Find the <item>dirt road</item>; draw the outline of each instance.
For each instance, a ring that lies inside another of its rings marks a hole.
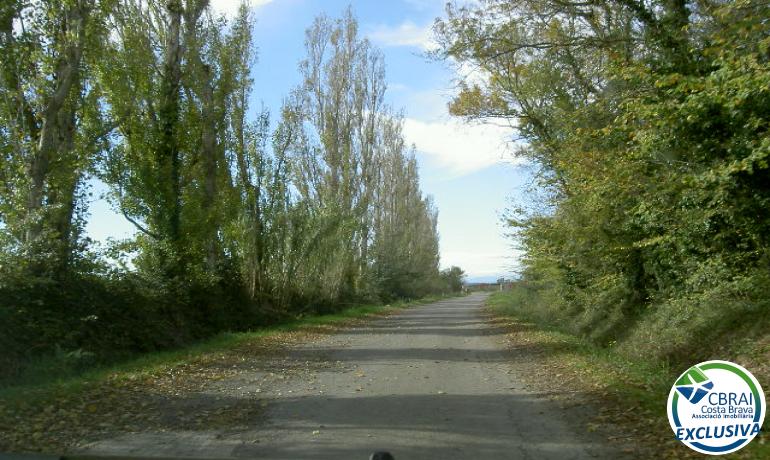
[[[266,369],[246,372],[214,384],[201,393],[187,396],[186,411],[202,410],[225,398],[250,406],[257,399],[264,410],[240,427],[136,432],[101,440],[83,446],[90,453],[165,456],[238,457],[281,459],[321,458],[326,459],[366,459],[373,450],[390,450],[397,459],[552,459],[617,458],[619,453],[587,432],[581,421],[580,409],[562,409],[520,382],[502,343],[505,331],[487,322],[481,310],[484,294],[473,294],[466,297],[441,301],[382,318],[289,350],[281,358],[283,365],[296,370],[290,377],[277,376]]]

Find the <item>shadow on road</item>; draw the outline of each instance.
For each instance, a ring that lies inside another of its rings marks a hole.
[[[155,455],[219,456],[224,446],[231,450],[228,456],[279,459],[366,459],[370,452],[380,449],[390,450],[397,459],[430,459],[463,458],[470,452],[474,458],[510,458],[557,459],[572,458],[570,453],[588,450],[600,458],[607,458],[602,447],[592,446],[590,442],[551,432],[547,417],[555,415],[542,395],[531,394],[523,395],[399,395],[343,398],[339,397],[310,396],[280,399],[281,412],[293,415],[280,421],[280,425],[264,427],[263,415],[253,414],[252,418],[234,417],[232,423],[219,423],[215,426],[187,427],[180,436],[178,422],[169,418],[167,426],[154,426],[154,432],[129,434],[111,441],[114,452],[130,452],[133,447],[143,454],[153,451]],[[207,395],[189,395],[170,402],[180,411],[204,407],[227,407],[234,411],[249,400],[244,397],[215,398]],[[265,435],[264,428],[279,430],[288,436],[272,440]],[[441,439],[452,439],[450,443],[432,444],[428,440],[442,433]],[[515,412],[500,420],[500,406]],[[400,439],[394,446],[379,439]],[[413,441],[408,448],[403,447],[403,440]],[[511,444],[512,439],[520,440],[519,444]],[[113,453],[108,449],[101,449],[103,453]],[[315,405],[320,410],[307,410]],[[297,442],[297,438],[304,438],[306,442]],[[226,414],[220,414],[222,421],[226,419]],[[408,411],[410,418],[402,416]]]
[[[391,450],[397,459],[515,459],[620,458],[603,441],[586,434],[583,423],[590,408],[562,411],[542,394],[524,390],[509,374],[511,365],[566,351],[567,343],[520,345],[514,348],[502,346],[510,327],[488,322],[479,308],[483,298],[475,297],[431,304],[353,328],[304,346],[276,351],[273,356],[251,359],[238,377],[204,389],[200,392],[147,396],[156,400],[153,409],[163,413],[137,432],[107,437],[92,446],[100,453],[113,454],[137,453],[157,455],[294,459],[364,459],[375,449]],[[272,381],[272,389],[256,394],[255,389],[266,384],[260,377],[272,373],[299,377]],[[571,394],[580,401],[584,395]]]

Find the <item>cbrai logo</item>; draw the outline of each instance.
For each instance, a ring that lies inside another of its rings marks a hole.
[[[739,365],[729,362],[716,360],[703,362],[690,368],[677,379],[669,394],[667,408],[669,421],[677,439],[692,449],[701,453],[712,455],[720,455],[737,451],[746,445],[759,433],[764,419],[765,409],[765,399],[761,386],[751,373]]]
[[[690,403],[695,404],[699,402],[707,395],[714,385],[702,371],[696,367],[692,367],[681,376],[677,381],[675,385],[678,392],[687,399]]]

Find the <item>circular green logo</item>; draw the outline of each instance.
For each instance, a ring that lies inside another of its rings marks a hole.
[[[701,453],[712,455],[720,455],[737,451],[749,443],[760,432],[765,414],[765,399],[761,386],[751,373],[739,365],[726,361],[713,360],[700,363],[687,370],[676,380],[669,394],[667,408],[669,421],[677,439],[692,449]]]

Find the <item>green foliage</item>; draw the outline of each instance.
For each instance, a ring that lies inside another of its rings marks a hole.
[[[403,141],[400,118],[384,105],[384,64],[382,54],[358,34],[358,25],[350,10],[339,21],[320,16],[307,31],[307,59],[299,65],[304,83],[292,91],[274,129],[266,111],[248,117],[256,48],[252,38],[253,17],[245,2],[232,20],[216,16],[206,0],[83,0],[38,2],[5,1],[0,8],[0,272],[0,349],[0,378],[11,378],[46,367],[63,375],[125,355],[176,347],[226,330],[239,331],[319,312],[332,312],[352,303],[420,297],[439,291],[437,210],[420,189],[416,160]],[[89,185],[95,178],[109,186],[109,202],[139,231],[136,237],[113,243],[100,255],[82,234],[88,217]]]
[[[304,316],[268,325],[254,325],[241,332],[220,332],[209,334],[201,340],[181,346],[161,346],[150,349],[131,349],[124,346],[111,351],[115,354],[105,354],[102,349],[97,353],[76,349],[68,351],[56,345],[52,353],[31,357],[20,372],[13,374],[0,374],[0,402],[13,404],[18,403],[46,406],[51,404],[51,399],[68,393],[78,393],[84,386],[109,379],[131,379],[156,373],[162,369],[196,360],[207,354],[230,350],[249,342],[264,339],[283,332],[301,330],[318,326],[332,326],[373,315],[379,315],[416,305],[441,300],[441,296],[429,296],[416,301],[399,301],[386,305],[359,305],[341,308],[330,314]],[[170,329],[158,332],[171,333]]]
[[[488,78],[481,84],[463,85],[451,108],[454,113],[471,118],[497,117],[512,120],[527,143],[520,153],[540,165],[539,184],[545,191],[545,201],[510,213],[508,221],[515,237],[525,251],[523,295],[531,315],[586,337],[603,346],[617,343],[629,354],[687,361],[708,356],[736,329],[762,335],[756,323],[768,324],[767,276],[770,232],[768,155],[770,119],[770,39],[761,18],[768,16],[768,5],[754,1],[707,4],[700,2],[603,2],[583,3],[522,0],[513,2],[492,1],[479,8],[452,9],[435,27],[443,48],[438,54],[480,67]]]
[[[92,109],[100,94],[89,74],[99,54],[98,44],[106,34],[104,23],[110,2],[81,1],[45,1],[30,9],[26,2],[9,1],[0,6],[0,54],[3,64],[0,74],[0,229],[3,250],[19,257],[13,264],[24,263],[34,275],[54,277],[77,259],[84,249],[81,233],[84,221],[85,199],[83,180],[95,154],[104,144],[105,127],[99,111]]]
[[[402,132],[402,120],[384,105],[385,75],[383,57],[368,41],[359,37],[357,23],[349,9],[341,19],[333,20],[324,16],[319,17],[306,33],[307,58],[299,65],[304,82],[294,90],[282,113],[280,133],[291,140],[286,145],[288,173],[296,194],[289,199],[291,206],[301,211],[304,226],[292,240],[302,246],[301,264],[293,270],[291,282],[298,280],[304,296],[335,303],[341,299],[414,298],[430,293],[438,275],[438,238],[436,229],[437,213],[430,197],[424,197],[420,188],[416,160],[406,145]]]
[[[441,279],[449,292],[457,293],[462,291],[463,289],[466,273],[459,267],[453,266],[441,271]]]

